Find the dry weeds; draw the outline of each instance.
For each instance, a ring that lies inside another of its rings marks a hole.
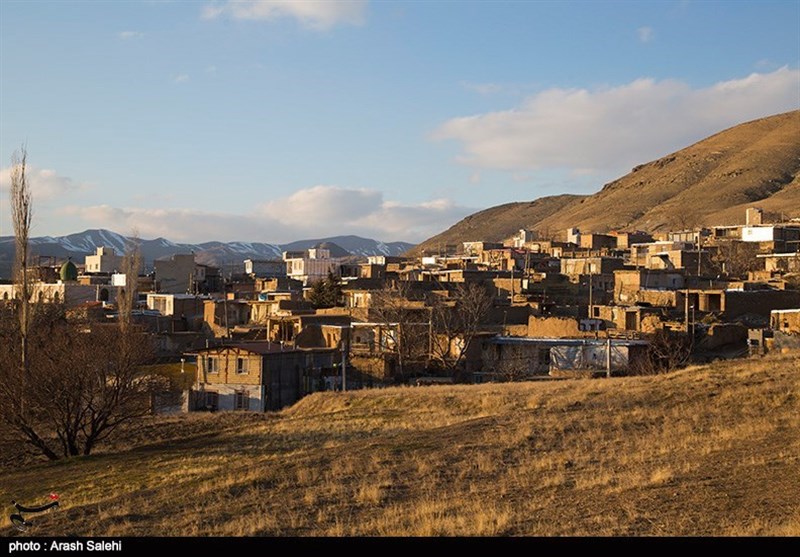
[[[438,536],[465,535],[799,535],[800,515],[796,494],[800,492],[800,414],[798,410],[800,358],[785,355],[692,368],[665,376],[537,383],[401,388],[345,393],[317,393],[279,414],[199,414],[149,419],[103,452],[89,457],[1,470],[0,498],[34,502],[53,490],[62,494],[62,510],[38,518],[34,535],[248,535],[341,536],[384,535]],[[6,521],[0,528],[0,535],[14,534]]]

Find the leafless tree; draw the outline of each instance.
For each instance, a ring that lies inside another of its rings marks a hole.
[[[653,375],[673,371],[686,365],[691,357],[693,345],[692,340],[688,335],[663,330],[658,330],[651,338],[645,356],[631,365],[631,375]]]
[[[56,308],[53,304],[52,311],[39,311],[31,329],[28,377],[24,377],[12,368],[0,367],[0,395],[9,403],[0,407],[0,417],[18,433],[20,437],[50,459],[88,454],[120,424],[150,413],[150,395],[163,388],[163,379],[141,373],[141,364],[147,360],[151,350],[148,337],[131,329],[124,335],[115,324],[75,323],[55,313]],[[17,411],[14,397],[24,388],[25,412]],[[13,335],[20,332],[12,330],[3,333]]]
[[[50,459],[90,453],[97,444],[123,423],[150,412],[150,397],[157,390],[163,389],[163,379],[143,373],[141,366],[151,355],[149,338],[135,330],[130,321],[130,309],[135,298],[136,270],[136,254],[127,254],[130,289],[122,296],[126,309],[118,324],[95,324],[69,321],[61,304],[31,303],[33,289],[28,268],[28,241],[32,215],[31,195],[25,174],[26,154],[23,148],[21,156],[15,154],[11,189],[12,213],[16,243],[16,297],[11,308],[0,308],[5,314],[16,313],[17,319],[3,317],[0,321],[0,408],[0,423],[7,432],[11,432]]]
[[[393,340],[394,350],[397,356],[398,369],[401,379],[405,381],[407,368],[410,364],[421,361],[427,353],[429,338],[428,308],[425,308],[420,300],[416,300],[409,282],[405,281],[397,281],[381,290],[372,293],[370,308],[370,315],[377,321],[386,325],[389,337]]]
[[[730,277],[742,278],[746,278],[748,272],[763,269],[763,261],[758,259],[756,256],[759,250],[758,244],[753,242],[731,241],[720,242],[715,253],[712,257],[712,270]]]
[[[32,292],[31,274],[29,270],[29,242],[33,211],[32,196],[27,176],[27,149],[23,146],[12,155],[10,177],[10,197],[12,224],[15,238],[14,280],[17,300],[17,318],[19,323],[20,357],[19,361],[22,368],[23,377],[28,374],[28,344],[32,314],[32,306],[31,302]]]
[[[484,285],[470,282],[460,284],[455,288],[450,297],[443,299],[435,299],[432,303],[432,327],[435,337],[431,344],[431,357],[440,365],[451,373],[455,373],[461,366],[474,338],[482,329],[486,317],[492,306],[492,297]]]
[[[142,259],[140,247],[140,241],[138,237],[138,233],[134,232],[132,236],[128,239],[128,244],[122,262],[122,270],[125,276],[125,286],[118,289],[117,296],[117,301],[120,329],[123,334],[127,334],[130,328],[132,316],[132,311],[138,298],[138,280],[139,272],[142,266]]]

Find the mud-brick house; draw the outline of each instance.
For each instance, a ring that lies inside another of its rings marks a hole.
[[[320,389],[322,376],[335,374],[340,355],[337,349],[287,349],[279,343],[269,342],[250,342],[206,348],[197,351],[197,381],[193,395],[193,410],[240,410],[259,411],[276,410],[294,403],[305,395]]]
[[[788,334],[800,335],[800,309],[785,309],[781,310],[772,310],[770,317],[770,326],[773,330]]]

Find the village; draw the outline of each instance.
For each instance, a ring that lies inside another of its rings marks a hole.
[[[770,222],[759,208],[747,208],[745,224],[650,234],[638,231],[595,233],[573,228],[548,236],[525,228],[500,243],[465,237],[462,244],[441,246],[438,252],[408,256],[333,257],[328,246],[283,253],[282,260],[243,260],[238,270],[230,271],[196,262],[194,254],[177,254],[152,261],[151,269],[139,268],[134,324],[155,341],[157,361],[194,378],[178,400],[160,406],[160,411],[278,410],[315,391],[373,388],[399,384],[415,385],[556,379],[660,373],[692,363],[761,355],[800,348],[800,221]],[[34,301],[62,305],[68,316],[101,326],[118,318],[117,296],[127,287],[122,254],[101,246],[81,264],[40,257],[41,264],[32,268]],[[15,298],[17,285],[0,283],[0,300],[8,303]]]

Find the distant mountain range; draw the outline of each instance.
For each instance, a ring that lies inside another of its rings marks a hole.
[[[196,244],[176,243],[166,239],[140,240],[141,251],[147,268],[152,268],[153,260],[179,253],[195,253],[197,261],[204,264],[223,266],[227,269],[242,268],[242,262],[246,259],[279,259],[284,251],[301,250],[316,246],[326,247],[331,250],[331,255],[337,257],[379,255],[399,255],[415,246],[405,242],[385,242],[350,235],[297,241],[285,244],[275,244],[256,242],[221,242],[215,241]],[[84,256],[95,253],[97,247],[105,246],[114,248],[118,254],[124,253],[128,238],[115,232],[103,229],[94,229],[59,237],[48,236],[32,238],[30,242],[32,255],[45,257],[52,256],[61,260],[71,257],[78,263],[83,263]],[[14,238],[10,236],[0,237],[0,278],[10,278],[14,251]]]
[[[563,195],[544,197],[531,201],[504,204],[469,215],[445,231],[416,246],[411,253],[436,252],[445,245],[478,240],[501,241],[522,228],[537,230],[543,238],[565,239],[565,229],[575,226],[586,232],[605,232],[611,230],[644,230],[652,232],[701,226],[742,224],[747,206],[762,208],[766,220],[774,221],[800,216],[800,111],[794,111],[741,124],[716,134],[674,153],[636,167],[628,174],[606,185],[594,195]]]

